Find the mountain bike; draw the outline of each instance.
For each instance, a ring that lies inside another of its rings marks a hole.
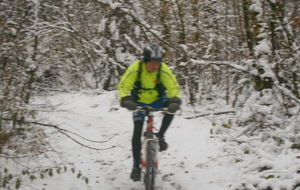
[[[154,116],[153,112],[156,111],[160,111],[165,114],[170,114],[167,109],[168,108],[158,109],[147,106],[143,106],[145,107],[138,107],[137,111],[138,110],[144,113],[147,126],[145,130],[144,135],[142,146],[142,152],[141,161],[142,169],[144,176],[144,181],[146,190],[154,190],[155,188],[155,179],[158,167],[158,163],[157,154],[159,146],[158,142],[158,138],[156,133],[154,133]]]

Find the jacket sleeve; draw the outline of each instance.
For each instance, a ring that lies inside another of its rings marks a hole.
[[[181,95],[179,85],[176,78],[170,68],[164,63],[161,64],[163,64],[161,70],[161,79],[162,83],[166,89],[167,91],[167,96],[170,98],[176,97],[181,98]]]
[[[141,61],[137,61],[130,65],[121,78],[118,85],[118,93],[120,98],[122,98],[129,95],[129,92],[134,88],[134,84],[137,78],[138,73],[139,69],[139,62]]]

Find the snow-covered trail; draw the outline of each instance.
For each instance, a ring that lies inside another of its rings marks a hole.
[[[86,148],[75,143],[65,136],[51,129],[50,141],[55,150],[61,153],[61,160],[74,164],[76,171],[74,175],[70,172],[55,175],[42,180],[38,179],[29,187],[24,187],[24,189],[68,190],[82,190],[86,189],[99,190],[137,190],[144,189],[143,182],[133,182],[129,178],[132,167],[131,147],[132,123],[131,113],[125,109],[119,107],[116,92],[108,92],[98,93],[94,91],[88,92],[62,93],[45,96],[37,97],[34,103],[36,107],[43,107],[39,116],[40,122],[55,124],[62,128],[76,133],[90,140],[99,141],[108,141],[102,143],[90,142],[70,134],[70,135],[85,145],[105,150],[94,150]],[[211,122],[204,118],[192,119],[186,119],[181,116],[176,116],[166,135],[166,139],[169,144],[169,149],[165,152],[159,153],[159,172],[157,176],[157,189],[164,190],[196,190],[201,189],[206,190],[210,189],[217,190],[229,189],[235,173],[232,169],[213,162],[218,156],[221,143],[210,137]],[[78,180],[76,176],[79,171],[90,180],[87,186],[83,180]],[[158,127],[162,119],[160,114],[155,119]]]

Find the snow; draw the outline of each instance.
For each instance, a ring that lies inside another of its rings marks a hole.
[[[83,180],[77,180],[76,175],[70,175],[70,173],[56,174],[52,177],[44,179],[38,179],[28,187],[23,186],[23,189],[39,189],[44,188],[48,190],[85,189],[143,189],[143,182],[132,182],[129,178],[132,167],[131,147],[132,123],[131,113],[125,109],[119,107],[116,92],[93,92],[86,92],[62,93],[45,96],[36,97],[34,104],[37,108],[41,105],[48,105],[39,115],[40,122],[47,123],[58,124],[61,128],[72,131],[86,138],[96,141],[108,141],[104,143],[94,143],[72,136],[86,145],[105,150],[92,150],[79,145],[63,135],[50,129],[46,129],[52,131],[50,136],[52,145],[60,154],[65,163],[69,163],[81,171],[82,175],[87,177],[90,180],[87,186]],[[210,121],[204,118],[194,119],[185,119],[181,116],[177,116],[167,134],[166,138],[169,143],[170,147],[167,151],[159,154],[159,172],[157,176],[157,189],[197,189],[197,188],[221,190],[226,186],[230,185],[231,177],[223,166],[219,166],[209,167],[210,163],[215,159],[219,151],[219,144],[215,140],[210,138]],[[156,113],[156,123],[158,127],[162,119],[160,114]]]
[[[119,8],[122,6],[122,3],[112,3],[111,5],[110,3],[110,8],[114,10],[114,9]]]
[[[249,8],[249,10],[254,12],[259,13],[261,14],[263,11],[262,6],[259,0],[254,0],[253,3]]]
[[[48,140],[56,153],[49,153],[46,158],[40,158],[38,165],[67,165],[68,171],[58,174],[54,173],[52,177],[39,178],[23,186],[23,190],[41,189],[54,190],[92,190],[96,189],[107,190],[135,190],[144,189],[143,182],[132,182],[129,177],[132,167],[131,144],[131,136],[133,132],[131,113],[124,108],[120,108],[116,91],[104,91],[90,90],[90,91],[55,93],[35,97],[32,107],[39,110],[38,120],[42,123],[54,124],[65,130],[69,130],[68,135],[84,145],[82,146],[52,128],[45,128],[49,135]],[[211,123],[219,123],[229,117],[220,115],[216,116],[198,117],[191,119],[186,119],[194,114],[193,109],[184,104],[181,111],[175,118],[166,135],[166,139],[169,144],[169,150],[159,153],[159,171],[157,177],[156,190],[193,190],[200,189],[225,190],[230,189],[234,190],[241,189],[265,189],[269,186],[279,189],[292,189],[293,185],[300,182],[300,176],[295,174],[300,170],[299,152],[287,149],[276,156],[272,153],[275,148],[270,140],[264,143],[254,140],[262,138],[261,136],[253,137],[249,139],[241,135],[239,139],[240,144],[220,138],[224,132],[224,127],[218,128]],[[162,120],[162,115],[155,112],[155,123],[158,127]],[[232,138],[238,135],[227,132],[226,138]],[[79,173],[88,179],[87,185],[81,176],[77,178]],[[70,168],[76,168],[73,175]],[[82,137],[74,135],[76,133]]]
[[[264,40],[259,43],[260,44],[255,47],[255,51],[256,55],[269,54],[271,52],[270,47],[267,41],[265,40]]]
[[[98,29],[98,31],[99,33],[105,31],[105,27],[106,23],[108,20],[108,18],[103,18],[100,23]]]
[[[113,34],[112,38],[115,39],[119,39],[119,31],[117,29],[117,24],[115,20],[113,20],[109,25],[110,30],[111,34]]]

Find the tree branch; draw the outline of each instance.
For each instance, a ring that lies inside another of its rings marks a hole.
[[[105,143],[111,140],[117,134],[115,134],[111,137],[108,139],[104,141],[96,141],[88,139],[78,134],[66,129],[60,128],[58,125],[48,124],[32,121],[17,120],[6,118],[4,118],[0,117],[1,120],[8,121],[15,121],[20,123],[29,124],[33,124],[42,126],[46,127],[50,127],[55,129],[62,134],[66,136],[73,141],[80,145],[93,150],[106,150],[117,147],[118,146],[114,146],[102,149],[91,147],[82,143],[69,135],[68,133],[69,133],[78,137],[89,142],[96,143]]]
[[[189,117],[185,117],[185,119],[192,119],[201,117],[205,117],[211,115],[218,115],[227,114],[236,113],[233,111],[225,111],[223,112],[209,113],[205,114],[197,115]]]

